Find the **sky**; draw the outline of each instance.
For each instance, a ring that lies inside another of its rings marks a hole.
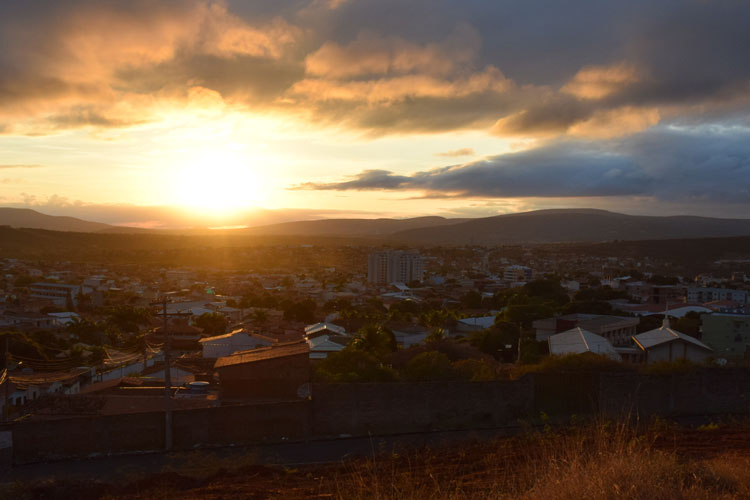
[[[749,217],[750,198],[750,4],[742,0],[632,0],[625,2],[534,0],[279,0],[268,2],[191,0],[71,1],[0,2],[0,204],[110,223],[145,227],[228,226],[328,217],[486,216],[545,208],[592,207],[633,214]]]

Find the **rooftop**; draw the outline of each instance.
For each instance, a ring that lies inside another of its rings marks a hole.
[[[247,351],[237,353],[230,356],[218,358],[214,368],[218,368],[240,364],[256,362],[285,357],[288,357],[302,354],[309,355],[309,345],[304,341],[296,341],[267,347],[263,347]]]

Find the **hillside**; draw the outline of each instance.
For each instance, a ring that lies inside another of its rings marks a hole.
[[[452,245],[475,244],[486,245],[532,243],[573,242],[598,242],[618,240],[644,240],[750,236],[750,219],[724,219],[689,216],[672,216],[668,217],[627,215],[604,211],[603,210],[547,210],[474,219],[437,227],[424,227],[395,232],[388,239],[403,243],[429,245]]]
[[[436,216],[405,219],[329,219],[310,221],[299,221],[260,226],[249,228],[248,232],[253,234],[299,236],[326,236],[349,237],[380,237],[390,235],[402,231],[420,228],[436,228],[463,222],[471,219],[448,219]]]
[[[31,209],[0,207],[0,225],[10,226],[17,228],[28,228],[70,232],[94,232],[110,230],[114,228],[114,226],[102,223],[88,221],[72,217],[64,216],[54,216],[43,214]]]

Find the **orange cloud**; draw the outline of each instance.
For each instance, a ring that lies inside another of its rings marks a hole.
[[[571,81],[561,88],[562,92],[584,99],[601,99],[609,96],[632,84],[640,81],[643,77],[642,72],[634,65],[627,63],[619,63],[614,65],[604,66],[587,66],[578,71]]]
[[[640,132],[658,124],[661,117],[659,109],[647,108],[624,107],[615,109],[597,111],[588,119],[572,126],[567,131],[569,135],[594,139],[606,139],[634,134]]]

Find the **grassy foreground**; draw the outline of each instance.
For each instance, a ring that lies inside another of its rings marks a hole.
[[[577,426],[558,432],[530,432],[522,436],[430,450],[411,450],[399,453],[381,451],[366,459],[356,459],[328,465],[307,466],[295,469],[254,465],[252,459],[225,461],[204,453],[181,455],[178,465],[160,473],[119,485],[91,481],[85,482],[53,481],[14,485],[0,492],[1,498],[32,499],[76,498],[82,500],[107,499],[282,499],[323,498],[348,500],[367,499],[571,499],[750,499],[750,422],[693,430],[661,425],[640,429],[633,426],[601,423]]]

